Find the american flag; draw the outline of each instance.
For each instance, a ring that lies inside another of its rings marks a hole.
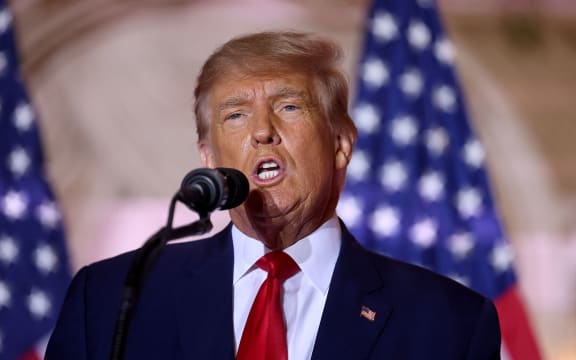
[[[367,247],[396,258],[428,268],[454,279],[494,300],[498,309],[503,332],[504,356],[516,360],[540,359],[540,355],[517,292],[511,247],[506,241],[492,197],[485,168],[485,153],[468,120],[463,97],[453,68],[454,50],[443,30],[434,0],[375,0],[370,8],[366,23],[363,49],[358,72],[357,95],[352,114],[359,131],[358,144],[349,166],[347,184],[337,209],[353,232]]]
[[[69,279],[69,272],[60,213],[45,177],[42,150],[35,114],[21,82],[11,12],[5,1],[0,0],[0,360],[30,359],[41,358],[41,350],[36,350],[41,341],[46,338],[56,319]]]

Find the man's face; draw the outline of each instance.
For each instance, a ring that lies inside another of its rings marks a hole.
[[[229,167],[241,170],[249,179],[251,192],[248,199],[244,205],[231,211],[231,216],[234,222],[281,224],[285,221],[316,221],[321,223],[333,214],[340,189],[339,182],[347,164],[348,154],[342,157],[342,137],[334,134],[320,108],[312,78],[298,73],[281,72],[271,75],[249,75],[238,73],[225,75],[211,91],[208,98],[210,117],[209,140],[200,143],[201,156],[205,165],[211,167]]]

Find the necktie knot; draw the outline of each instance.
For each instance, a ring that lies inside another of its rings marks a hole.
[[[287,254],[281,251],[273,251],[260,258],[255,265],[268,272],[268,276],[279,280],[284,281],[289,278],[295,274],[300,270],[298,266],[294,260]]]

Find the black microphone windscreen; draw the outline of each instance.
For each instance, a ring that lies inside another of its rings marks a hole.
[[[217,168],[217,170],[225,176],[226,180],[226,184],[228,191],[228,195],[225,203],[221,207],[222,210],[230,209],[238,206],[243,203],[246,199],[248,195],[249,191],[249,185],[248,181],[246,177],[241,171],[231,168]]]

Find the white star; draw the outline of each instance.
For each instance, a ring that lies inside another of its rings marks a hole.
[[[399,80],[400,84],[400,89],[408,96],[413,97],[417,97],[421,93],[423,86],[423,79],[420,71],[416,69],[410,69],[402,74]]]
[[[29,169],[31,162],[30,158],[27,152],[24,148],[18,147],[13,150],[9,155],[8,160],[8,165],[12,173],[16,176],[21,176]]]
[[[482,204],[482,200],[480,192],[477,188],[468,187],[461,190],[457,192],[457,206],[458,210],[462,216],[466,218],[471,217],[476,215],[480,212]]]
[[[439,200],[442,196],[444,192],[444,181],[443,177],[439,172],[433,171],[425,174],[420,178],[418,186],[420,195],[427,201],[435,201]]]
[[[398,32],[398,28],[396,22],[392,16],[388,13],[384,12],[380,12],[375,15],[372,25],[372,32],[377,39],[384,41],[389,41],[396,37]]]
[[[36,212],[37,216],[41,223],[45,228],[55,228],[61,219],[61,215],[55,203],[51,201],[52,202],[47,202],[43,203],[37,207]]]
[[[431,39],[431,35],[429,30],[425,24],[420,21],[412,21],[408,28],[408,40],[412,47],[418,50],[422,50],[428,46]]]
[[[41,273],[46,274],[54,271],[57,265],[58,261],[57,255],[51,246],[47,245],[39,245],[35,250],[33,256],[35,265]]]
[[[14,191],[9,191],[5,196],[2,201],[2,210],[7,218],[14,220],[21,219],[26,211],[27,205],[26,200],[22,193]]]
[[[33,316],[39,319],[45,318],[49,313],[51,309],[51,304],[50,300],[46,294],[42,291],[38,290],[32,290],[31,294],[28,296],[27,301],[28,309]]]
[[[365,151],[359,150],[355,150],[352,157],[349,165],[348,166],[348,174],[351,179],[358,181],[364,180],[366,177],[370,168],[370,160],[368,156]]]
[[[495,246],[490,255],[490,262],[496,272],[500,273],[508,270],[511,268],[513,260],[513,253],[511,248],[506,242],[501,242]]]
[[[387,65],[380,60],[376,58],[371,58],[366,61],[363,66],[362,73],[362,77],[367,86],[371,88],[376,89],[381,87],[388,81],[389,77],[389,71]]]
[[[454,257],[460,260],[467,258],[470,253],[474,247],[474,242],[470,233],[464,232],[460,233],[456,233],[450,237],[448,245],[450,250]]]
[[[466,277],[455,273],[453,274],[448,275],[448,277],[457,282],[465,286],[469,287],[470,283],[469,279]]]
[[[34,119],[34,113],[30,105],[26,103],[21,103],[16,107],[14,115],[14,123],[17,128],[21,131],[27,131],[31,126]]]
[[[445,150],[449,143],[449,139],[447,133],[443,128],[439,127],[429,129],[426,133],[426,145],[429,151],[434,155],[439,156],[443,154]]]
[[[454,49],[451,42],[446,38],[442,37],[435,44],[435,55],[438,60],[448,65],[452,64],[454,59]]]
[[[436,240],[437,226],[435,222],[431,219],[425,219],[416,223],[411,227],[410,232],[410,236],[412,241],[418,246],[423,248],[427,248],[431,246]]]
[[[0,279],[0,310],[4,307],[9,307],[11,302],[11,294],[10,290],[6,284],[2,281]]]
[[[370,219],[370,226],[373,232],[383,237],[388,237],[396,234],[399,228],[400,222],[400,215],[398,211],[394,208],[386,206],[382,206],[375,210]]]
[[[356,226],[361,218],[362,212],[362,207],[360,203],[356,197],[350,195],[346,195],[341,198],[338,204],[337,211],[339,215],[348,226],[352,227]]]
[[[354,117],[356,125],[360,131],[369,134],[374,133],[377,129],[379,125],[380,121],[380,117],[378,112],[375,107],[369,104],[360,104],[355,108],[354,113]]]
[[[464,161],[470,166],[474,168],[480,168],[484,164],[485,154],[483,147],[477,139],[470,139],[464,146],[463,153]]]
[[[18,256],[19,250],[14,240],[10,237],[6,236],[2,236],[0,239],[0,260],[3,264],[8,265],[14,262]]]
[[[405,115],[393,120],[391,128],[391,135],[397,144],[402,145],[407,145],[412,144],[415,140],[418,131],[416,122],[413,117]]]
[[[380,181],[384,187],[391,191],[398,191],[403,188],[406,182],[408,177],[406,168],[403,163],[395,160],[394,161],[390,161],[383,165],[380,174]]]
[[[0,33],[5,33],[9,26],[10,26],[12,18],[10,11],[6,8],[5,8],[0,11]]]
[[[445,112],[453,112],[455,108],[456,104],[456,96],[454,91],[451,86],[442,85],[435,88],[433,92],[433,102],[437,108]]]

